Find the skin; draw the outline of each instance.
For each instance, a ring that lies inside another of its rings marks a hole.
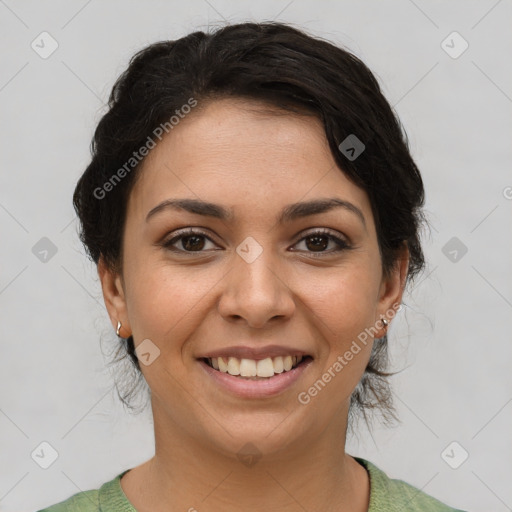
[[[296,399],[327,371],[364,329],[372,326],[402,298],[408,263],[407,248],[389,277],[383,275],[371,205],[366,192],[352,183],[334,163],[321,123],[313,117],[279,112],[254,101],[229,99],[201,105],[178,124],[147,157],[129,199],[123,242],[122,273],[109,269],[101,258],[98,267],[106,306],[114,328],[122,321],[121,336],[133,335],[136,347],[147,338],[159,348],[161,354],[148,366],[140,365],[150,388],[155,432],[155,457],[128,472],[120,481],[124,492],[138,511],[203,511],[367,511],[369,500],[368,474],[344,449],[350,396],[365,370],[371,351],[370,342],[305,406]],[[195,359],[208,351],[241,344],[256,346],[275,344],[303,349],[313,357],[313,363],[293,386],[277,396],[261,399],[241,399],[219,389]],[[332,197],[347,200],[362,211],[366,225],[351,211],[339,208],[279,225],[274,218],[290,203]],[[226,221],[178,210],[164,210],[145,221],[149,210],[169,198],[195,198],[219,204],[232,211],[234,218]],[[204,230],[210,239],[200,237],[198,251],[187,250],[186,239],[173,243],[177,253],[159,243],[170,240],[178,229],[189,227]],[[336,242],[322,234],[320,250],[303,238],[312,231],[325,228],[351,246],[336,253]],[[235,250],[250,235],[264,250],[256,260],[248,264]],[[250,441],[263,456],[252,466],[242,464],[236,454]],[[375,337],[385,335],[380,328]]]

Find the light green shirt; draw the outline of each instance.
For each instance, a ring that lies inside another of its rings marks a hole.
[[[362,458],[354,457],[354,459],[366,468],[369,474],[370,484],[370,500],[368,512],[465,512],[450,507],[401,480],[391,479],[381,470],[372,463]],[[99,489],[80,492],[63,501],[38,512],[137,512],[123,492],[120,482],[121,477],[130,470],[126,470],[118,475],[112,480],[103,484]]]

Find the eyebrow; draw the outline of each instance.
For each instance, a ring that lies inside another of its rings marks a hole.
[[[277,223],[282,224],[301,218],[326,212],[338,208],[342,208],[356,215],[362,223],[366,230],[367,229],[365,218],[361,210],[353,204],[348,201],[337,198],[327,198],[295,203],[285,206],[277,218]],[[170,209],[175,210],[183,210],[195,214],[216,218],[225,221],[229,221],[233,220],[234,216],[232,212],[222,206],[212,203],[195,199],[183,198],[181,199],[169,199],[162,202],[150,210],[146,217],[146,222],[153,216],[160,212]]]

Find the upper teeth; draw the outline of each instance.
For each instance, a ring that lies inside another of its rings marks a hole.
[[[290,370],[303,360],[303,356],[281,356],[259,360],[247,359],[239,359],[234,357],[224,358],[221,357],[209,359],[210,364],[217,370],[234,376],[251,377],[272,377],[276,373],[280,373]]]

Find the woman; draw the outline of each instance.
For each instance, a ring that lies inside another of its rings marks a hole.
[[[371,462],[345,453],[346,432],[355,413],[380,408],[386,418],[394,417],[386,370],[387,329],[399,308],[406,283],[422,270],[424,261],[418,233],[422,225],[423,185],[399,124],[371,72],[353,54],[280,23],[246,24],[227,26],[211,34],[197,32],[178,40],[155,43],[137,54],[113,88],[108,110],[95,131],[92,160],[75,189],[74,204],[82,225],[81,238],[97,266],[108,314],[128,356],[149,386],[155,433],[155,457],[116,476],[99,489],[76,494],[46,511],[300,511],[455,511],[403,481],[392,480]]]

